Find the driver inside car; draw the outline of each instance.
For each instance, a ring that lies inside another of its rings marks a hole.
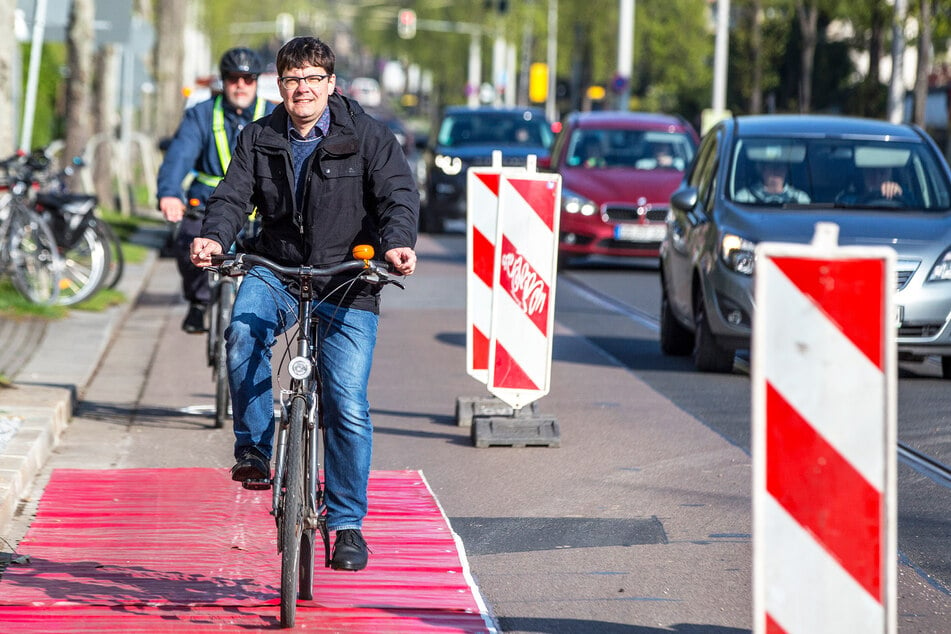
[[[902,186],[892,176],[892,168],[887,166],[873,166],[861,168],[861,187],[853,187],[839,195],[836,202],[848,204],[863,204],[878,201],[893,201],[899,204],[902,200],[903,192]]]
[[[788,164],[783,161],[757,161],[756,168],[760,181],[737,192],[734,197],[736,202],[759,204],[783,204],[790,203],[807,204],[812,201],[807,193],[792,186],[787,181]]]

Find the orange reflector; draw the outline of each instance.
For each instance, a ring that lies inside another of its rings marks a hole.
[[[358,245],[353,248],[352,254],[355,259],[359,259],[363,260],[372,259],[375,253],[374,249],[371,245],[363,244],[362,245]]]

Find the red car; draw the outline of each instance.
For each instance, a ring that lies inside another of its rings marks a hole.
[[[571,113],[565,120],[552,151],[550,169],[560,174],[563,180],[559,252],[560,266],[566,266],[572,257],[589,256],[656,257],[666,230],[665,220],[671,194],[681,183],[684,172],[695,154],[700,139],[693,127],[681,117],[653,113],[596,111]]]

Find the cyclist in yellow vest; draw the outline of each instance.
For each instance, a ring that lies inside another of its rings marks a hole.
[[[158,207],[167,221],[180,223],[173,249],[182,279],[183,294],[190,306],[181,328],[190,333],[205,332],[204,313],[210,297],[207,273],[191,264],[189,253],[190,243],[200,232],[202,220],[197,214],[186,214],[186,200],[198,199],[202,216],[205,202],[222,178],[231,160],[231,153],[238,135],[246,125],[272,111],[275,105],[257,96],[257,80],[264,67],[256,52],[246,48],[233,48],[223,54],[219,66],[223,87],[222,93],[187,109],[176,133],[168,147],[157,180]],[[189,175],[193,176],[186,193],[182,186]]]

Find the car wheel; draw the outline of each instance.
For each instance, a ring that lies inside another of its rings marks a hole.
[[[941,358],[942,378],[945,379],[951,379],[951,356],[942,356]]]
[[[693,358],[696,369],[702,372],[723,373],[732,373],[735,351],[721,347],[717,342],[710,328],[704,301],[701,293],[698,292],[694,315],[695,323]]]
[[[669,356],[685,356],[691,353],[694,345],[694,335],[677,321],[671,310],[665,283],[662,280],[662,294],[660,312],[660,343],[662,352]]]

